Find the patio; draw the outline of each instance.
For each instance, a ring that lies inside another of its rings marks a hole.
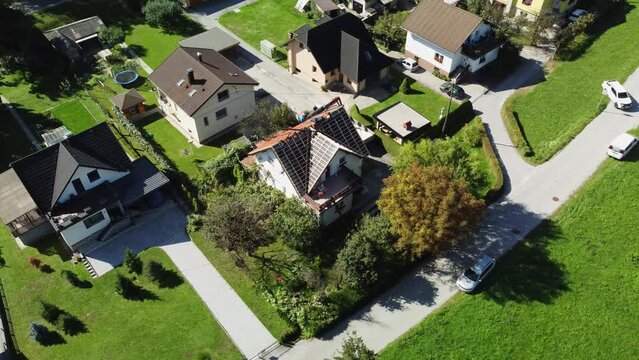
[[[126,248],[131,249],[135,254],[151,247],[190,241],[185,231],[187,221],[186,217],[174,201],[168,201],[161,207],[149,212],[138,220],[135,225],[115,236],[103,244],[90,250],[85,256],[99,277],[123,262]]]
[[[402,144],[406,141],[413,141],[425,135],[425,131],[432,122],[401,101],[393,105],[374,116],[377,120],[377,128],[386,134],[400,144]]]

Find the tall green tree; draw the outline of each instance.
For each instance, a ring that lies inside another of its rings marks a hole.
[[[484,208],[484,202],[475,198],[467,189],[465,182],[456,180],[453,171],[446,167],[438,165],[424,167],[415,163],[384,180],[385,185],[378,203],[381,212],[389,218],[392,233],[398,236],[396,248],[404,253],[409,259],[414,260],[423,256],[427,253],[435,253],[455,245],[468,236],[473,228],[482,219]]]
[[[380,43],[389,50],[400,50],[405,40],[406,32],[401,27],[401,25],[408,15],[408,12],[386,12],[379,17],[374,25],[371,29],[372,36]]]
[[[465,181],[469,190],[473,195],[478,196],[481,189],[485,188],[488,183],[488,179],[485,174],[481,169],[478,160],[474,159],[471,153],[460,138],[454,137],[453,138],[439,139],[433,141],[425,139],[415,143],[403,145],[392,166],[394,173],[398,173],[410,167],[415,163],[423,166],[436,165],[446,166],[451,169],[455,179]]]
[[[109,47],[113,46],[124,41],[125,35],[124,31],[121,27],[115,26],[108,26],[101,30],[98,35],[101,42]]]
[[[287,104],[273,105],[266,101],[262,100],[258,101],[257,108],[254,112],[242,121],[242,128],[246,133],[253,134],[260,138],[264,138],[274,133],[279,130],[296,125],[296,120],[293,111],[289,108]]]
[[[183,16],[183,11],[177,1],[171,0],[149,0],[144,6],[142,10],[145,17],[146,23],[152,26],[167,28],[170,27],[178,21],[181,16]]]
[[[317,215],[307,206],[306,206],[296,199],[286,198],[283,202],[270,217],[267,225],[269,232],[274,238],[279,239],[288,246],[301,252],[307,253],[311,251],[316,244],[318,236],[319,225]]]
[[[395,238],[390,231],[390,223],[384,215],[374,216],[365,215],[355,230],[348,235],[345,246],[338,254],[337,266],[344,279],[349,286],[359,289],[368,289],[378,281],[386,272],[391,271],[397,260],[396,252],[394,248]]]

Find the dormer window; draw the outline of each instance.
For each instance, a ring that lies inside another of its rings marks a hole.
[[[93,170],[87,174],[87,176],[90,182],[92,183],[100,179],[100,176],[98,170]]]

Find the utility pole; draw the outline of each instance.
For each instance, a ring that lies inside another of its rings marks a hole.
[[[445,130],[447,121],[450,111],[452,100],[452,91],[451,91],[449,96],[449,100],[448,105],[446,116],[445,116],[443,125],[442,130],[442,134],[441,136],[443,137],[445,133]]]

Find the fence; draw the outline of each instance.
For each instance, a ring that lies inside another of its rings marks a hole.
[[[13,330],[13,323],[11,319],[10,311],[8,306],[3,284],[0,278],[0,316],[2,319],[2,324],[5,334],[5,339],[6,343],[1,346],[5,346],[9,354],[9,358],[17,359],[24,358],[20,350],[17,342],[15,337],[15,333]]]

